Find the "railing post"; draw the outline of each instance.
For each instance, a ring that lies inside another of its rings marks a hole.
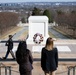
[[[0,64],[0,75],[1,75],[1,62]]]
[[[73,75],[75,75],[75,67],[73,67]]]
[[[9,67],[9,75],[11,75],[11,67]]]
[[[70,75],[70,68],[68,68],[68,75]]]
[[[5,75],[7,75],[7,67],[5,67]]]
[[[0,66],[0,75],[1,75],[1,64]]]

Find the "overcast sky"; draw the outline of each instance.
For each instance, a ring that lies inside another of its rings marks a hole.
[[[69,2],[72,1],[70,2],[76,1],[76,0],[0,0],[0,3],[4,3],[13,2],[63,2],[61,1],[65,2]]]

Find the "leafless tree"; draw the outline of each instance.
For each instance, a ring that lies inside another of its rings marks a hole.
[[[0,12],[0,33],[2,36],[2,33],[6,31],[10,28],[14,26],[16,26],[19,21],[19,15],[17,13],[9,12]]]

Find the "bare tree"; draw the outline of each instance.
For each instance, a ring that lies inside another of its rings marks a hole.
[[[5,31],[7,31],[10,27],[15,26],[16,26],[19,21],[19,15],[17,13],[9,12],[0,12],[0,34],[1,34]]]

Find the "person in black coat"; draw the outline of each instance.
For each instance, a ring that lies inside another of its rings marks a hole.
[[[57,48],[54,48],[53,46],[53,42],[54,40],[53,39],[49,37],[46,41],[46,43],[45,47],[42,48],[41,55],[41,65],[43,72],[44,70],[45,75],[49,75],[47,74],[51,75],[55,75],[55,70],[57,70],[58,64],[58,52]]]
[[[27,45],[25,41],[21,41],[18,46],[18,48],[16,52],[16,60],[19,65],[19,67],[20,75],[32,75],[32,73],[33,65],[32,67],[33,62],[33,58],[30,50],[28,48],[27,50]]]
[[[9,38],[5,45],[6,47],[7,45],[7,51],[5,57],[2,58],[5,59],[8,57],[9,54],[9,52],[12,56],[14,60],[15,58],[13,51],[12,52],[13,46],[12,35],[9,35]]]

